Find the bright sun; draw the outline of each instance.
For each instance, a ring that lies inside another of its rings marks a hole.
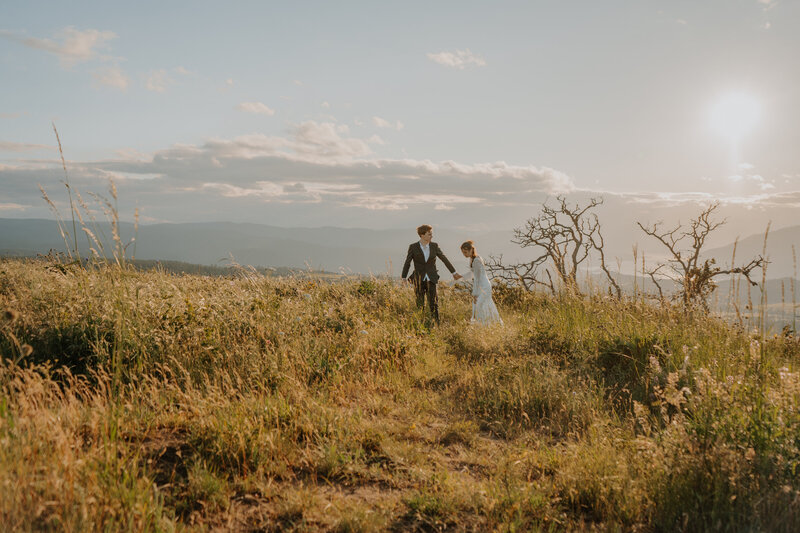
[[[719,133],[734,143],[738,142],[755,127],[760,117],[761,107],[757,99],[745,93],[738,92],[725,95],[711,108],[710,119],[711,126]]]

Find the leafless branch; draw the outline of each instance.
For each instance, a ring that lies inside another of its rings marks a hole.
[[[647,234],[655,238],[665,246],[671,255],[671,259],[648,272],[658,289],[663,300],[663,293],[660,286],[656,281],[655,274],[665,266],[672,272],[665,275],[680,285],[681,289],[679,296],[686,307],[698,304],[707,310],[707,297],[717,288],[713,279],[720,275],[741,274],[753,285],[758,284],[751,279],[751,273],[758,268],[763,268],[765,262],[762,256],[757,256],[744,266],[725,269],[716,266],[715,258],[701,260],[702,251],[709,234],[724,224],[725,220],[713,221],[712,216],[718,207],[718,202],[707,207],[693,220],[686,230],[680,223],[672,230],[661,230],[662,221],[646,227],[637,221],[640,228]],[[680,248],[684,240],[688,240],[688,250]]]
[[[603,203],[603,198],[592,198],[584,205],[568,203],[566,197],[558,196],[553,206],[545,202],[539,215],[527,220],[523,227],[515,228],[513,242],[523,248],[533,248],[537,256],[529,262],[516,265],[503,265],[502,258],[493,258],[487,265],[487,269],[500,279],[519,284],[529,290],[533,287],[540,285],[548,288],[553,292],[557,292],[553,274],[561,286],[574,293],[579,293],[577,278],[578,269],[594,252],[598,253],[602,269],[615,289],[618,297],[621,296],[621,289],[607,268],[603,251],[604,243],[598,217],[590,211]],[[540,273],[547,275],[547,280],[541,279]]]

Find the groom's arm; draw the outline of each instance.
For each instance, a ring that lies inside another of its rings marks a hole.
[[[437,244],[437,257],[442,260],[445,265],[451,273],[452,274],[456,275],[456,270],[454,267],[443,253],[440,248]]]
[[[401,278],[405,279],[407,275],[411,265],[413,252],[412,251],[413,244],[409,246],[409,247],[405,261],[402,271]]]

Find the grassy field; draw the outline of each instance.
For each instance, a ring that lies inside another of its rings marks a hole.
[[[496,299],[506,326],[485,329],[468,325],[470,296],[446,287],[441,290],[442,325],[431,330],[415,309],[411,290],[380,279],[332,283],[311,279],[268,277],[242,270],[238,276],[207,277],[113,268],[86,270],[45,261],[2,260],[0,268],[0,530],[137,531],[207,530],[450,531],[608,530],[613,531],[800,531],[800,375],[797,368],[800,346],[796,337],[739,331],[715,319],[643,303],[595,297],[581,299],[499,290]]]

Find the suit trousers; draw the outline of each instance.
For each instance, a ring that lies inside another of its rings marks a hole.
[[[439,324],[438,302],[437,293],[437,283],[418,279],[415,282],[416,304],[420,309],[424,309],[426,299],[428,304],[428,309],[436,324]]]

